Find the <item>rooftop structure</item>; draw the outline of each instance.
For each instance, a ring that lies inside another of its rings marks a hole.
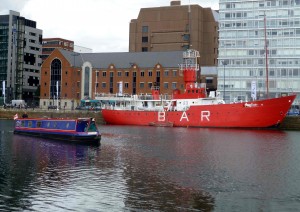
[[[181,5],[181,1],[171,1],[170,6],[157,7],[151,8],[142,8],[140,11],[137,19],[132,19],[130,24],[129,45],[129,52],[147,52],[170,51],[184,51],[189,48],[194,49],[199,51],[201,56],[200,64],[204,66],[213,66],[217,64],[218,44],[218,13],[210,8],[203,8],[198,5]]]

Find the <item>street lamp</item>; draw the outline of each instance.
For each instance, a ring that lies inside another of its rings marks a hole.
[[[72,101],[71,109],[74,110],[74,91],[75,87],[74,89],[75,85],[73,80],[72,85],[72,98],[71,103]],[[71,55],[73,56],[73,75],[75,71],[75,57],[80,55],[80,53],[73,52]]]
[[[225,102],[225,66],[229,63],[225,60],[223,60],[222,63],[224,67],[224,92],[223,99]]]

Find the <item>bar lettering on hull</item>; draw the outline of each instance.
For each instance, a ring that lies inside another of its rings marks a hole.
[[[187,115],[185,111],[184,111],[181,116],[180,121],[180,122],[184,119],[186,119],[187,122],[189,122],[188,116]]]
[[[210,111],[201,111],[201,121],[205,121],[203,120],[206,119],[206,121],[210,121],[209,116],[210,118]]]
[[[158,121],[165,121],[165,112],[158,112]]]

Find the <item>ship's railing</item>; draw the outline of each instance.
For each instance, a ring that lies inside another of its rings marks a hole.
[[[199,70],[199,66],[198,61],[197,61],[200,56],[199,51],[191,49],[189,49],[183,53],[183,64],[179,64],[180,71],[181,70],[193,70],[197,71]]]
[[[195,82],[197,83],[190,83],[186,84],[186,89],[191,88],[205,88],[206,90],[206,83],[199,83]]]
[[[155,100],[153,96],[151,95],[137,95],[136,99],[137,98],[139,100]],[[172,99],[172,95],[164,94],[160,94],[159,96],[159,100],[168,100]]]
[[[183,71],[184,70],[193,70],[198,71],[199,69],[199,64],[191,64],[185,63],[187,64],[179,64],[179,69]]]
[[[153,86],[152,85],[151,90],[159,90],[160,88],[160,86]]]
[[[122,94],[124,95],[116,94],[108,94],[102,93],[95,96],[95,99],[100,100],[113,100],[122,101],[139,100],[155,100],[153,95],[151,94],[142,94],[136,95]],[[172,99],[172,95],[164,94],[159,94],[159,100],[168,100]]]
[[[189,58],[195,59],[200,57],[200,55],[199,51],[192,49],[188,49],[187,51],[183,52],[183,58],[186,59],[191,59]]]
[[[126,93],[122,94],[116,93],[115,94],[109,93],[97,93],[96,92],[95,97],[128,97],[133,96]]]

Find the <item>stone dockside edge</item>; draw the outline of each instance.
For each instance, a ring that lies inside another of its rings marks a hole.
[[[105,124],[101,111],[88,111],[72,110],[74,111],[66,110],[58,110],[60,111],[52,110],[46,110],[34,109],[36,110],[29,109],[25,110],[7,109],[0,109],[0,119],[13,119],[13,116],[17,113],[19,117],[22,117],[22,114],[26,111],[29,117],[36,118],[42,117],[57,118],[66,118],[91,117],[95,118],[97,123],[100,124]],[[284,130],[299,130],[300,132],[300,116],[287,116],[279,127],[279,129]]]
[[[55,118],[70,118],[87,117],[91,117],[95,118],[97,123],[100,124],[105,124],[104,119],[103,121],[102,113],[98,111],[88,111],[72,110],[74,111],[66,110],[47,110],[33,109],[35,110],[30,109],[24,110],[8,109],[0,109],[0,119],[13,119],[14,115],[17,114],[21,118],[23,114],[26,110],[26,112],[29,118],[38,118],[42,117]]]

